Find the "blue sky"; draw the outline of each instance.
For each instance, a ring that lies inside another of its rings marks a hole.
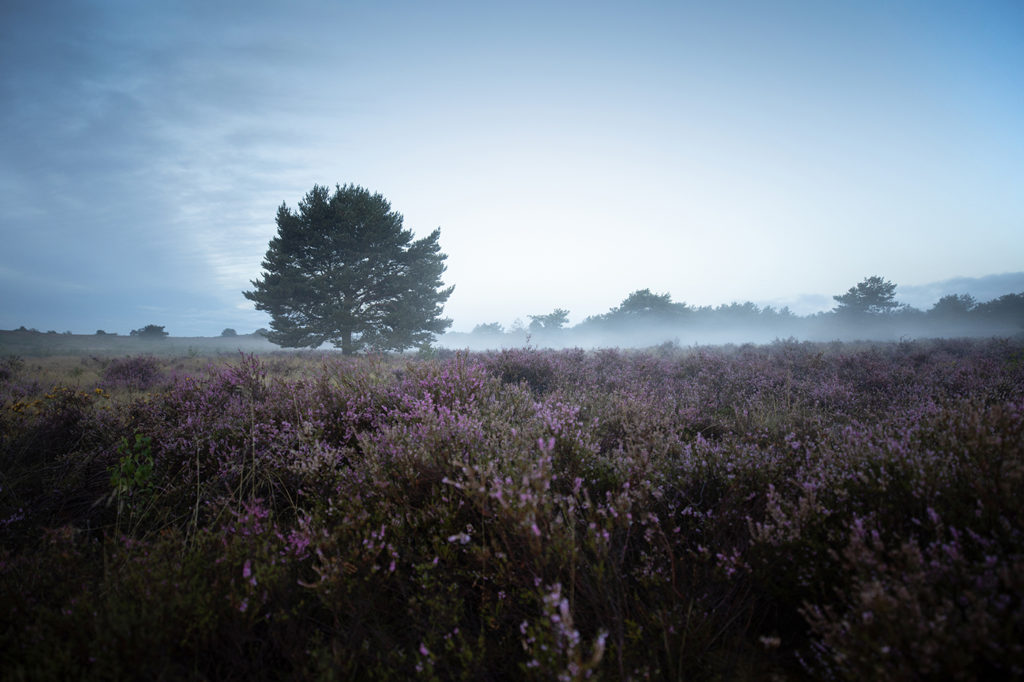
[[[645,287],[697,306],[750,300],[812,313],[868,275],[880,274],[920,297],[935,281],[1024,272],[1024,3],[1008,2],[453,3],[377,2],[46,2],[7,0],[0,8],[0,327],[125,332],[155,322],[175,335],[216,335],[226,326],[246,332],[270,322],[240,295],[257,275],[281,202],[294,206],[314,184],[356,183],[385,195],[419,236],[439,226],[454,293],[445,308],[457,331],[566,308],[573,323],[616,305],[632,291]]]

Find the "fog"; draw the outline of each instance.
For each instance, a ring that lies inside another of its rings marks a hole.
[[[697,323],[689,325],[639,324],[614,328],[583,324],[559,330],[518,330],[506,332],[447,333],[438,337],[433,348],[478,352],[516,348],[560,349],[575,348],[590,350],[603,348],[650,349],[662,346],[683,347],[758,344],[769,344],[779,340],[822,342],[844,341],[894,342],[931,338],[983,338],[1024,336],[1024,320],[938,320],[919,311],[915,314],[846,321],[834,313],[792,318],[780,324],[734,323]],[[45,333],[34,331],[0,331],[0,353],[29,356],[52,355],[158,355],[163,356],[261,354],[284,351],[301,352],[309,349],[283,349],[257,333],[234,337],[173,337],[153,340],[110,334],[100,336]],[[341,352],[325,344],[315,352]]]
[[[1009,337],[1024,335],[1024,293],[1009,293],[980,302],[970,294],[946,293],[925,311],[897,299],[897,284],[872,275],[843,294],[833,296],[834,307],[828,311],[799,316],[787,307],[762,306],[749,302],[697,307],[672,300],[670,293],[657,294],[648,289],[636,290],[604,313],[590,316],[575,325],[569,325],[569,310],[557,308],[549,313],[529,315],[527,324],[517,319],[508,330],[497,322],[480,323],[470,332],[450,332],[436,336],[428,347],[406,347],[407,354],[433,348],[479,351],[513,348],[622,348],[645,349],[664,346],[684,347],[771,343],[778,340],[821,342],[846,341],[891,342],[930,338]],[[148,325],[123,336],[99,330],[94,334],[43,332],[22,327],[12,331],[0,331],[0,353],[47,355],[87,353],[112,354],[211,355],[242,352],[261,353],[286,350],[267,339],[267,329],[241,335],[228,327],[219,337],[177,336],[157,325]],[[331,343],[320,346],[319,351],[332,351]],[[369,343],[363,350],[376,352]]]
[[[647,349],[665,345],[681,347],[756,344],[768,344],[781,340],[817,342],[849,342],[858,341],[891,342],[931,338],[970,338],[1015,337],[1024,335],[1024,328],[1008,324],[978,325],[961,324],[936,327],[925,325],[897,325],[890,327],[865,325],[829,326],[813,322],[777,332],[752,326],[724,329],[698,329],[653,327],[600,333],[569,329],[559,333],[533,333],[522,331],[497,334],[451,333],[438,337],[436,347],[477,352],[526,347],[549,349],[579,348],[589,350],[602,348]]]
[[[894,342],[928,338],[1009,337],[1024,335],[1024,297],[1024,293],[1007,295],[951,313],[938,305],[926,312],[907,306],[885,313],[854,313],[833,311],[804,316],[748,304],[684,310],[677,321],[655,320],[651,314],[632,320],[614,320],[613,314],[592,318],[572,327],[546,329],[538,326],[496,332],[493,325],[482,325],[471,333],[449,333],[439,337],[436,345],[445,348],[478,351],[529,346],[539,348],[650,348],[667,344],[681,347],[735,344],[766,344],[782,339],[813,342],[856,341]]]

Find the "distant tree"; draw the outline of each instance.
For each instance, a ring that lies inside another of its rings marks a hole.
[[[1007,294],[988,302],[977,304],[973,312],[986,319],[1000,323],[1010,324],[1016,327],[1024,328],[1024,292],[1016,294]]]
[[[255,330],[251,335],[266,337],[270,334],[270,330],[261,327]]]
[[[780,310],[771,305],[767,305],[762,308],[760,313],[762,317],[771,318],[789,319],[797,317],[788,306],[783,306]]]
[[[613,308],[601,318],[614,323],[638,321],[646,321],[667,322],[679,319],[690,310],[684,303],[672,302],[670,293],[654,294],[648,288],[631,292],[617,307]]]
[[[130,336],[146,339],[162,339],[168,336],[169,333],[165,331],[164,326],[159,326],[151,324],[142,328],[133,330],[130,332]]]
[[[891,312],[902,322],[906,323],[907,322],[919,321],[928,316],[927,313],[908,304],[899,304]]]
[[[98,329],[95,333],[95,335],[100,336],[107,335],[107,333],[103,330],[102,329]]]
[[[976,305],[976,300],[971,296],[966,294],[958,295],[953,294],[942,297],[938,300],[928,312],[929,315],[945,318],[965,317]]]
[[[715,313],[721,317],[736,321],[746,321],[753,320],[759,317],[761,311],[756,304],[750,302],[740,303],[734,302],[729,304],[721,304],[715,309]]]
[[[236,330],[232,328],[225,328],[221,333],[221,337],[233,337],[237,336]]]
[[[428,345],[434,335],[447,329],[452,321],[441,317],[443,307],[454,287],[441,288],[446,256],[438,248],[439,230],[413,242],[411,231],[403,229],[403,220],[384,197],[357,186],[337,186],[333,194],[325,187],[316,185],[299,204],[297,213],[282,203],[277,212],[277,235],[271,240],[263,263],[263,278],[251,281],[255,289],[242,294],[272,316],[269,340],[284,347],[316,347],[328,341],[349,355],[363,347],[396,350]]]
[[[658,315],[673,311],[673,304],[669,293],[659,294],[653,294],[648,288],[632,292],[617,307],[612,309],[611,313],[620,316],[637,316]]]
[[[569,311],[561,308],[557,308],[552,312],[545,315],[529,315],[530,321],[529,330],[534,332],[538,332],[542,331],[547,332],[560,330],[567,324],[568,320]]]
[[[504,333],[503,326],[498,322],[479,324],[472,329],[472,334],[498,335]]]
[[[836,313],[855,314],[869,314],[884,313],[895,309],[900,306],[895,300],[895,290],[897,285],[878,276],[872,276],[865,279],[854,287],[850,288],[846,294],[833,296],[839,305],[835,309]]]

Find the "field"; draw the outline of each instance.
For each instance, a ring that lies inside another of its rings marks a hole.
[[[110,334],[78,334],[49,332],[45,333],[28,330],[0,330],[0,356],[15,355],[22,357],[67,357],[71,356],[112,357],[143,354],[167,358],[182,357],[215,356],[225,354],[236,354],[240,351],[250,353],[269,353],[281,349],[256,333],[224,337],[179,337],[173,336],[157,339]]]
[[[0,358],[0,673],[6,679],[670,679],[1022,679],[1024,670],[1024,340],[925,340],[875,345],[781,342],[760,346],[680,348],[668,345],[643,352],[522,349],[413,359],[303,354]]]

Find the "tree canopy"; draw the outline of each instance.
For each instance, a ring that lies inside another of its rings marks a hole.
[[[653,318],[674,319],[687,312],[687,307],[684,303],[673,302],[669,293],[655,294],[648,289],[643,289],[632,292],[621,302],[619,306],[610,310],[609,315],[622,318]]]
[[[885,280],[879,276],[872,276],[866,278],[855,286],[850,288],[846,294],[833,296],[839,305],[834,309],[839,313],[870,314],[888,312],[900,306],[895,300],[896,284]]]
[[[669,293],[653,294],[649,288],[631,292],[618,306],[611,309],[603,316],[608,322],[623,323],[638,321],[657,322],[672,322],[679,321],[689,310],[687,305],[683,303],[673,302]]]
[[[149,324],[144,327],[130,331],[130,336],[146,339],[162,339],[168,336],[169,332],[165,331],[164,326],[160,326],[153,324]]]
[[[299,204],[296,212],[283,203],[277,211],[277,235],[271,239],[263,264],[263,277],[252,281],[254,289],[242,294],[273,317],[267,339],[284,347],[317,347],[328,341],[348,355],[362,348],[398,350],[425,345],[451,325],[451,320],[441,317],[443,306],[455,287],[444,288],[441,280],[447,256],[438,247],[439,229],[414,242],[412,232],[403,228],[403,219],[383,196],[354,185],[337,186],[332,194],[327,187],[315,185]]]
[[[951,294],[942,297],[937,301],[929,311],[930,314],[942,317],[962,317],[968,314],[977,304],[975,300],[972,296],[965,294],[959,295],[955,294]]]
[[[529,327],[530,331],[557,331],[562,329],[568,322],[569,311],[565,309],[557,308],[550,313],[545,315],[528,315],[531,321]]]
[[[496,322],[484,323],[476,325],[472,331],[473,334],[486,334],[495,335],[504,333],[504,328],[500,323]]]

